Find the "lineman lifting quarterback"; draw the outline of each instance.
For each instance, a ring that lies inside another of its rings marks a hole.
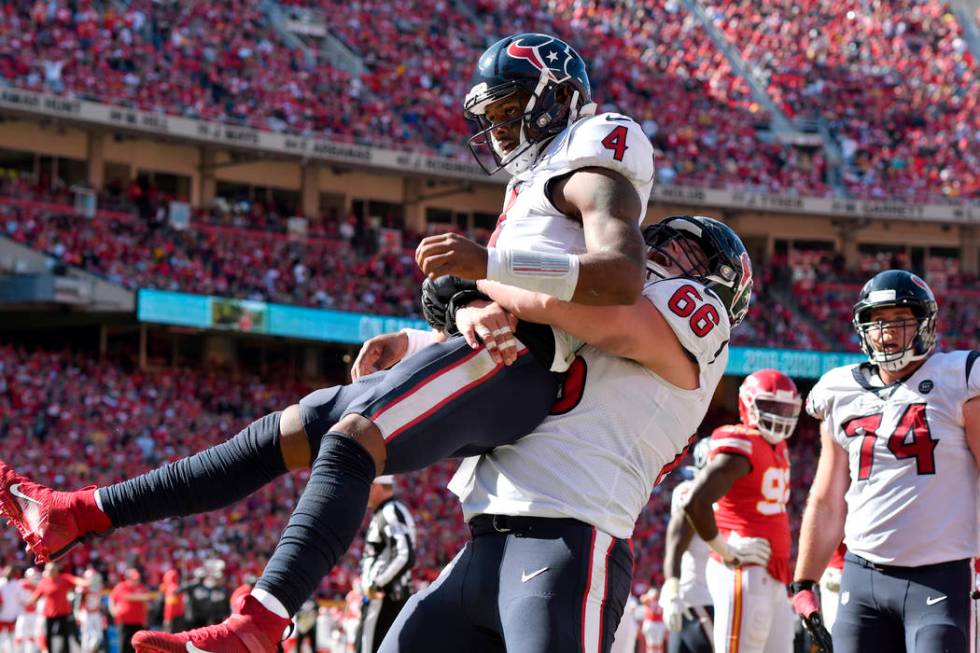
[[[890,270],[877,274],[862,288],[852,320],[868,362],[831,370],[820,379],[807,399],[807,411],[821,422],[821,455],[802,524],[792,604],[825,651],[831,648],[830,637],[823,626],[814,587],[843,536],[847,548],[831,645],[837,652],[889,651],[966,653],[971,647],[971,558],[978,554],[977,519],[977,470],[980,460],[980,351],[935,352],[937,305],[932,292],[922,279],[904,270]]]
[[[557,396],[560,379],[580,344],[558,330],[519,325],[516,339],[507,320],[479,334],[485,345],[473,350],[462,337],[425,346],[427,336],[402,334],[398,354],[405,355],[412,340],[419,350],[388,371],[362,376],[349,385],[316,391],[296,404],[257,420],[227,442],[134,479],[103,488],[62,493],[38,485],[0,463],[0,498],[4,511],[40,559],[61,555],[85,536],[133,524],[216,509],[245,497],[289,470],[312,466],[310,479],[270,561],[239,613],[215,627],[174,634],[143,632],[133,638],[139,651],[273,651],[284,627],[351,542],[362,520],[372,479],[383,470],[391,474],[412,471],[454,454],[483,452],[521,437],[543,420]],[[504,213],[487,249],[454,233],[426,238],[417,249],[418,264],[427,275],[487,279],[575,303],[633,305],[642,291],[646,252],[639,229],[653,182],[653,148],[636,122],[617,114],[595,115],[584,61],[567,43],[542,34],[521,34],[501,40],[481,56],[464,108],[483,127],[470,144],[478,155],[487,148],[495,163],[513,174]],[[392,364],[390,351],[367,348],[360,363],[384,370]],[[445,304],[452,315],[457,287],[441,298],[430,286],[426,306]],[[729,267],[728,285],[742,277]]]

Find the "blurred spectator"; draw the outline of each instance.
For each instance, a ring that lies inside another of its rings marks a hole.
[[[80,646],[80,635],[68,595],[77,587],[85,584],[84,578],[61,572],[58,563],[50,562],[45,565],[43,576],[30,599],[31,602],[43,601],[40,609],[41,615],[45,620],[44,633],[48,650],[68,652],[71,640]]]
[[[179,572],[174,569],[169,569],[163,574],[163,579],[159,587],[159,592],[163,598],[163,627],[166,632],[180,632],[185,629],[184,620],[185,605],[184,595],[180,590],[180,581]]]
[[[146,586],[142,584],[140,572],[134,568],[130,568],[125,571],[125,578],[114,586],[109,597],[110,610],[119,630],[121,653],[131,653],[135,650],[131,643],[132,636],[138,631],[147,627],[148,603],[152,597]]]

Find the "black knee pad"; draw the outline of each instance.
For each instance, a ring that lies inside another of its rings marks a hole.
[[[934,624],[921,627],[916,630],[914,641],[914,651],[908,653],[966,653],[969,649],[966,633],[963,628],[952,624]]]

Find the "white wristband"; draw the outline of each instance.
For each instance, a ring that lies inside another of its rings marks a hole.
[[[436,341],[437,332],[433,330],[424,330],[409,328],[403,328],[399,332],[406,334],[408,338],[408,346],[405,355],[406,358],[417,352]]]
[[[487,279],[508,285],[546,294],[568,302],[574,294],[579,275],[580,261],[577,255],[554,253],[542,253],[525,250],[501,249],[490,247],[488,251]]]

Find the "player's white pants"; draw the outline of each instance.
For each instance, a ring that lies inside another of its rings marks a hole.
[[[8,622],[4,623],[0,623],[0,653],[14,653],[14,626],[15,622]]]
[[[665,649],[665,644],[667,632],[665,625],[662,621],[643,620],[642,631],[646,646],[647,653],[662,653]]]
[[[22,613],[16,620],[14,633],[15,649],[18,653],[38,653],[40,650],[37,637],[37,627],[40,620],[37,617],[36,613]]]
[[[98,612],[80,611],[78,614],[79,627],[81,632],[81,650],[85,653],[92,653],[99,650],[103,639],[104,633],[103,629],[104,623],[104,618],[102,614]]]
[[[730,568],[710,557],[706,566],[706,577],[714,605],[714,653],[787,653],[792,651],[794,632],[793,615],[785,585],[771,577],[765,568],[757,566]]]

